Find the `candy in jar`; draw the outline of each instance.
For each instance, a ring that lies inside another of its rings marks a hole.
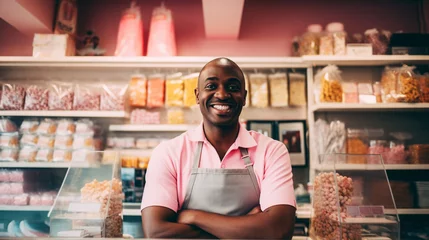
[[[347,129],[347,154],[367,154],[368,152],[368,135],[367,131],[359,129]],[[366,163],[366,157],[364,156],[356,156],[350,155],[352,156],[347,156],[347,162],[350,163]]]
[[[327,31],[332,34],[333,44],[333,54],[336,55],[345,55],[346,53],[346,34],[344,30],[344,25],[341,23],[335,22],[327,25]]]
[[[21,85],[17,84],[4,84],[2,90],[1,103],[0,105],[2,110],[22,110],[24,106],[25,96],[25,87]]]
[[[306,90],[305,75],[300,73],[289,73],[289,94],[290,92],[289,100],[289,104],[293,106],[306,106],[307,101],[306,98]]]
[[[307,32],[302,35],[299,42],[299,55],[303,56],[304,55],[318,55],[319,53],[319,41],[320,35],[322,31],[322,26],[318,24],[312,24],[307,27]]]
[[[381,81],[381,88],[382,98],[384,103],[395,102],[397,101],[397,85],[399,73],[400,68],[395,68],[385,67],[385,68],[382,74]]]
[[[421,102],[425,102],[428,103],[429,101],[429,73],[427,73],[425,74],[420,76],[420,98]]]
[[[365,31],[365,35],[366,41],[367,42],[371,44],[373,49],[373,54],[375,55],[379,55],[384,54],[387,52],[388,46],[389,41],[387,40],[382,39],[387,37],[387,35],[384,36],[384,37],[380,34],[378,30],[374,28],[375,29],[369,29]]]

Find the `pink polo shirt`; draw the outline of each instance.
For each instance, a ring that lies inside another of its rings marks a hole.
[[[250,158],[253,163],[255,174],[261,190],[260,201],[262,211],[274,205],[290,205],[296,207],[292,176],[291,165],[289,155],[285,145],[280,142],[253,131],[249,131],[241,126],[236,140],[228,150],[223,160],[220,159],[215,149],[206,138],[201,125],[195,129],[190,130],[175,138],[160,144],[153,151],[146,176],[146,183],[142,202],[141,209],[151,206],[161,206],[169,208],[176,212],[181,209],[184,200],[193,162],[193,158],[197,148],[198,141],[204,141],[201,155],[200,168],[225,168],[229,169],[234,168],[244,169],[245,166],[240,154],[239,147],[247,148],[249,153]]]

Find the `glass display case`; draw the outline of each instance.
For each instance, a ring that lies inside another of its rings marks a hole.
[[[124,197],[122,191],[122,184],[120,178],[120,172],[121,168],[119,163],[118,154],[109,153],[108,161],[104,158],[102,162],[103,152],[90,152],[91,163],[85,167],[72,165],[67,172],[57,197],[51,210],[48,215],[50,219],[50,236],[63,238],[70,237],[122,237],[122,202]]]
[[[311,218],[310,235],[312,240],[332,239],[345,240],[366,239],[389,240],[387,239],[396,240],[400,238],[399,218],[397,214],[395,203],[388,178],[380,155],[359,155],[359,158],[365,158],[366,162],[371,162],[365,168],[357,167],[363,164],[350,164],[349,158],[356,158],[356,155],[344,154],[327,154],[321,156],[321,162],[316,172],[314,181],[313,206],[313,210]]]

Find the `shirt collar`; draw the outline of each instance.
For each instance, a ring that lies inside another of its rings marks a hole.
[[[240,124],[239,123],[240,127],[239,133],[234,144],[236,148],[240,147],[245,148],[249,148],[253,147],[257,145],[256,141],[254,139],[247,129],[245,128]],[[190,140],[196,142],[202,141],[203,142],[208,142],[208,141],[205,136],[203,128],[203,123],[201,122],[198,127],[187,132]]]

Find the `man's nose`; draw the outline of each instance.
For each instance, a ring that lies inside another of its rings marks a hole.
[[[227,92],[225,88],[226,87],[221,86],[219,88],[218,86],[217,92],[216,90],[215,97],[216,97],[220,99],[225,99],[230,97],[230,93]]]

